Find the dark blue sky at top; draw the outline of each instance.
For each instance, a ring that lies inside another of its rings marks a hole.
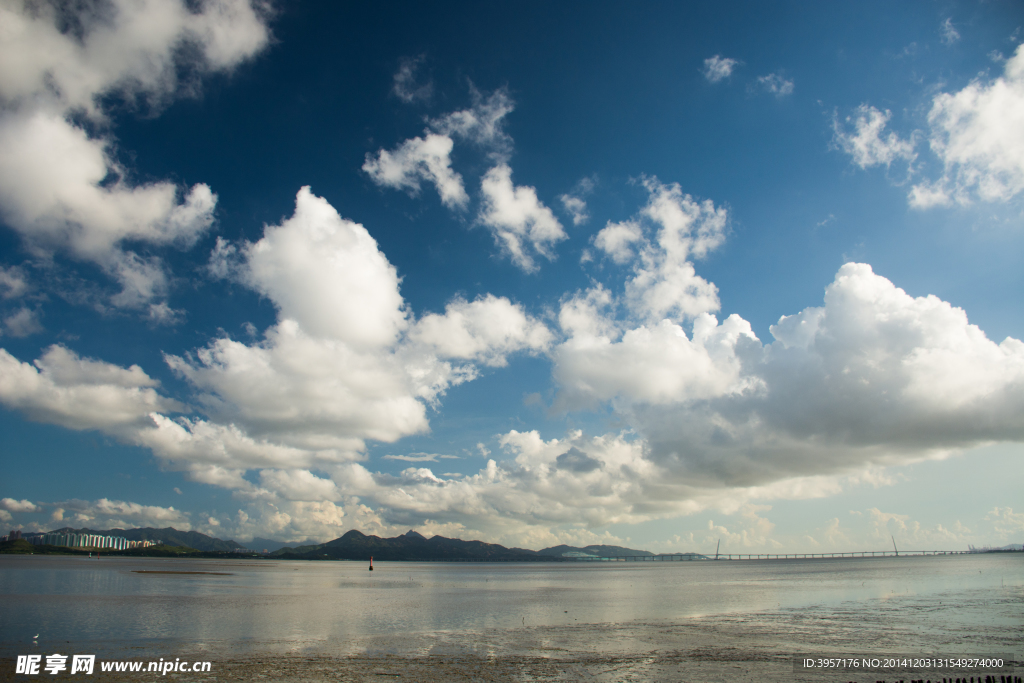
[[[188,401],[190,388],[168,371],[161,354],[186,354],[224,333],[243,340],[247,321],[261,332],[276,319],[272,304],[241,285],[211,280],[200,270],[216,239],[257,241],[265,226],[291,216],[297,189],[308,184],[343,216],[364,224],[403,279],[401,292],[415,315],[441,310],[453,296],[506,295],[539,315],[594,278],[614,286],[623,271],[609,261],[580,265],[580,255],[606,221],[629,219],[647,199],[636,179],[650,175],[730,210],[730,232],[725,244],[697,264],[698,273],[718,286],[722,304],[719,318],[740,313],[764,342],[777,318],[820,304],[823,290],[844,260],[864,261],[912,295],[934,294],[960,307],[993,339],[1024,336],[1022,239],[1017,208],[910,210],[899,168],[858,170],[843,153],[830,149],[833,115],[845,116],[864,101],[893,112],[891,127],[904,133],[921,127],[935,91],[960,89],[980,72],[999,73],[988,52],[1012,52],[1011,32],[1024,21],[1021,3],[621,3],[617,2],[415,3],[290,2],[277,5],[272,46],[231,74],[205,77],[196,95],[157,108],[114,106],[112,123],[119,159],[138,182],[168,179],[183,185],[205,182],[219,195],[216,227],[188,253],[160,250],[178,280],[168,303],[186,312],[183,325],[150,327],[129,313],[98,314],[91,306],[50,295],[42,305],[45,334],[3,341],[13,355],[27,361],[57,341],[83,355],[122,365],[139,364],[173,396]],[[516,104],[504,127],[515,143],[510,162],[515,184],[532,186],[560,218],[569,236],[536,274],[524,274],[499,254],[487,229],[475,224],[480,177],[491,165],[482,149],[457,144],[452,158],[473,201],[466,212],[449,212],[429,185],[416,197],[376,186],[360,168],[366,155],[422,133],[427,118],[470,106],[470,84],[486,94],[504,86]],[[42,468],[74,472],[54,490],[34,484],[37,473],[13,473],[19,498],[102,496],[178,506],[150,453],[101,436],[28,423],[6,409],[0,416],[7,449],[28,451]],[[550,392],[550,364],[544,359],[516,358],[512,370],[451,389],[431,418],[432,434],[371,446],[371,457],[393,452],[458,452],[507,429],[539,428],[550,438],[569,425],[601,424],[606,415],[546,415],[542,406],[523,404],[525,394]],[[390,93],[400,61],[423,55],[418,77],[434,84],[431,100],[407,105]],[[589,223],[574,227],[557,199],[585,177],[596,181],[588,200]],[[96,267],[55,257],[82,279],[67,286],[87,298],[90,288],[114,288]],[[701,74],[704,59],[717,54],[742,61],[728,80],[712,85]],[[778,98],[752,87],[758,76],[776,72],[795,82],[792,96]],[[26,259],[17,235],[0,227],[0,249],[6,266]],[[175,473],[181,487],[231,506],[230,492],[191,484]],[[942,45],[939,27],[950,16],[963,37],[955,46]],[[373,459],[373,469],[400,469],[407,464]]]

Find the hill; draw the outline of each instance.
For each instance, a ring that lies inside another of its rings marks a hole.
[[[265,549],[271,552],[284,548],[295,548],[299,544],[279,541],[258,537],[254,537],[252,541],[244,544],[245,547],[257,552],[261,552]]]
[[[648,551],[631,549],[617,546],[601,545],[589,545],[582,548],[563,545],[552,547],[538,551],[540,554],[554,557],[571,556],[566,553],[571,553],[577,556],[586,555],[600,557],[621,557],[654,556],[654,554]]]
[[[352,530],[340,537],[324,544],[281,549],[272,554],[279,557],[301,559],[339,559],[367,561],[371,557],[383,561],[497,561],[521,562],[526,561],[543,561],[553,559],[533,551],[474,541],[466,541],[437,536],[427,539],[413,530],[395,538],[382,538]]]
[[[655,556],[651,552],[615,546],[595,545],[579,548],[563,545],[538,551],[516,548],[509,548],[496,544],[434,536],[428,539],[414,531],[392,538],[383,538],[353,530],[327,543],[279,549],[271,555],[289,559],[339,559],[368,561],[370,557],[383,561],[506,561],[510,562],[565,561],[573,557],[588,556],[608,558],[634,556]]]

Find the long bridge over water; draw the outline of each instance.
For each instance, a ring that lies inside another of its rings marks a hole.
[[[819,553],[722,553],[714,555],[705,555],[690,553],[609,557],[586,557],[578,556],[557,558],[562,561],[587,562],[655,562],[678,561],[750,560],[818,559],[829,558],[894,557],[909,556],[930,556],[971,554],[970,550],[956,551],[944,550],[886,551],[866,551]]]

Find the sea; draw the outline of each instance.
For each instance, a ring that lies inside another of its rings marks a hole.
[[[244,656],[248,653],[317,654],[336,656],[382,652],[406,656],[435,651],[440,641],[450,648],[482,641],[514,643],[494,635],[557,629],[567,633],[594,633],[594,626],[686,624],[718,619],[734,623],[789,623],[800,615],[877,614],[915,609],[923,633],[953,616],[958,628],[1002,634],[1002,646],[1024,636],[1024,552],[963,555],[817,559],[664,562],[532,563],[378,562],[371,573],[366,563],[346,561],[290,561],[246,558],[236,560],[0,555],[0,656],[53,651],[57,648],[110,655],[119,652],[204,652]]]

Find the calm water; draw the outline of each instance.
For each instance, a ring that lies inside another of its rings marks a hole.
[[[1024,553],[962,556],[849,559],[839,560],[580,564],[379,563],[371,574],[363,563],[136,559],[0,556],[0,647],[22,649],[39,633],[39,644],[129,643],[204,646],[251,644],[296,650],[345,649],[345,643],[365,636],[640,621],[679,621],[698,616],[756,612],[816,605],[862,604],[910,596],[945,597],[952,602],[974,591],[1024,587]],[[230,575],[140,574],[137,570],[226,572]]]

